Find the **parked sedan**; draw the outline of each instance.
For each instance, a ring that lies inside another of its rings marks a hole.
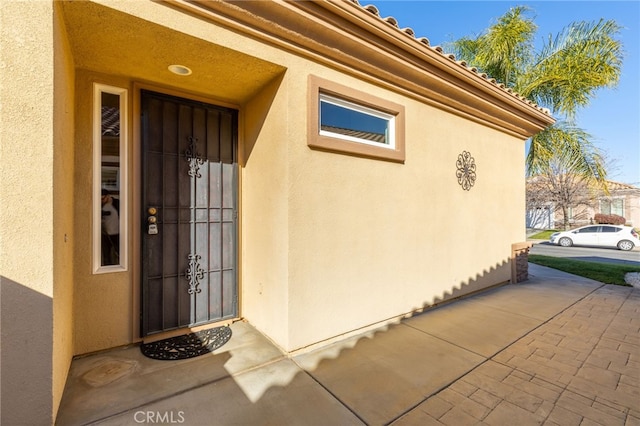
[[[574,245],[597,246],[604,246],[615,247],[625,251],[631,250],[635,247],[640,246],[640,239],[638,234],[632,227],[619,225],[588,225],[568,231],[555,233],[551,235],[550,239],[551,243],[566,247]]]

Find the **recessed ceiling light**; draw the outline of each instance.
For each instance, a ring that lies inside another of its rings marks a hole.
[[[175,65],[170,65],[168,68],[172,73],[183,76],[191,75],[192,74],[192,70],[191,69],[187,67],[182,65],[174,64]]]

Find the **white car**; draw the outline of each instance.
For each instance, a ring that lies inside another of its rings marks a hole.
[[[621,250],[627,251],[640,246],[640,239],[638,234],[633,227],[618,225],[590,225],[571,230],[552,234],[550,238],[550,242],[561,246],[568,247],[575,245],[616,247]]]

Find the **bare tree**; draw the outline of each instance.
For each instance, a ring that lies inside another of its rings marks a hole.
[[[589,219],[589,208],[593,208],[596,202],[596,197],[598,193],[604,190],[598,182],[583,175],[571,172],[571,167],[567,167],[562,159],[556,158],[549,162],[549,167],[542,173],[528,179],[526,191],[527,211],[543,211],[549,209],[561,216],[563,229],[568,229],[570,225],[570,220],[585,221]]]

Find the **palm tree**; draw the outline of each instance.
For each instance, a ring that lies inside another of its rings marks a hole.
[[[452,42],[450,48],[458,57],[543,107],[549,108],[557,119],[556,124],[535,135],[531,140],[526,162],[528,175],[534,175],[549,172],[551,162],[561,161],[569,171],[605,185],[606,173],[602,152],[591,142],[591,136],[577,126],[576,117],[579,109],[588,105],[598,89],[616,86],[620,77],[622,62],[622,43],[615,38],[622,28],[613,21],[585,22],[572,23],[553,38],[550,34],[540,50],[536,51],[533,41],[537,28],[533,20],[525,16],[531,9],[520,6],[511,9],[501,17],[484,33],[474,38],[466,37]]]

